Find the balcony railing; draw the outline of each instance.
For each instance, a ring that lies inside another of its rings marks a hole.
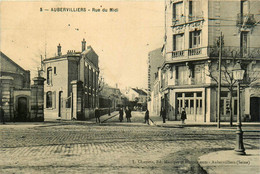
[[[172,56],[173,58],[178,57],[183,57],[184,55],[184,50],[180,50],[182,51],[174,51],[172,52]]]
[[[256,22],[255,17],[254,19],[254,14],[245,14],[239,13],[237,16],[237,25],[240,26],[251,26],[255,24]]]
[[[219,55],[219,48],[215,46],[208,46],[210,47],[205,47],[193,48],[185,50],[181,50],[170,52],[168,52],[172,54],[172,58],[193,58],[205,56],[210,57],[218,57]],[[245,48],[228,46],[224,46],[222,49],[222,57],[235,58],[260,58],[260,48],[258,47],[251,47]]]
[[[222,49],[222,57],[240,58],[260,58],[260,48],[258,47],[250,47],[246,48],[236,47],[228,46],[224,46]],[[219,55],[219,49],[215,46],[210,46],[212,47],[208,47],[208,53],[210,57],[218,57]]]
[[[172,58],[190,57],[196,56],[204,54],[207,54],[207,47],[201,47],[197,48],[193,48],[185,50],[181,50],[175,51],[172,52]]]
[[[193,48],[188,50],[188,54],[189,56],[200,55],[202,52],[202,48],[201,47],[199,48]]]

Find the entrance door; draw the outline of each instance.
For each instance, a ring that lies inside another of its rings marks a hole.
[[[27,99],[26,97],[21,97],[19,98],[18,99],[18,116],[17,121],[26,121],[27,116],[28,112]]]
[[[58,113],[58,117],[61,117],[61,113],[62,103],[62,95],[63,91],[59,91],[59,102],[58,100],[59,104]]]
[[[251,97],[250,100],[250,109],[251,121],[259,122],[260,120],[260,97]]]

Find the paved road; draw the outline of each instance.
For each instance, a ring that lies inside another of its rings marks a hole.
[[[211,128],[196,128],[192,127],[186,128],[166,128],[147,125],[143,124],[143,113],[137,112],[133,112],[132,123],[119,123],[118,116],[112,118],[108,120],[103,124],[96,124],[88,122],[73,122],[49,123],[21,125],[0,125],[0,133],[0,173],[40,173],[74,173],[176,173],[205,173],[197,164],[197,158],[204,154],[218,150],[226,150],[233,149],[235,144],[235,136],[234,132],[228,131],[217,131]],[[245,145],[245,149],[252,149],[259,148],[259,137],[254,133],[245,137]]]

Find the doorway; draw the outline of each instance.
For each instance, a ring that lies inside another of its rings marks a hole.
[[[62,103],[62,95],[63,91],[59,91],[59,102],[58,100],[59,104],[58,113],[58,117],[61,117],[61,113]]]
[[[251,97],[250,100],[250,109],[251,121],[255,122],[259,122],[260,120],[260,97]]]
[[[28,113],[27,98],[25,97],[19,97],[18,100],[18,114],[17,121],[26,121]]]

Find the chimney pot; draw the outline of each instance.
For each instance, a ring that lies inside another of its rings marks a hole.
[[[59,45],[57,47],[58,56],[61,56],[61,46],[59,42]]]
[[[82,52],[86,50],[86,42],[84,38],[83,37],[82,46]]]

